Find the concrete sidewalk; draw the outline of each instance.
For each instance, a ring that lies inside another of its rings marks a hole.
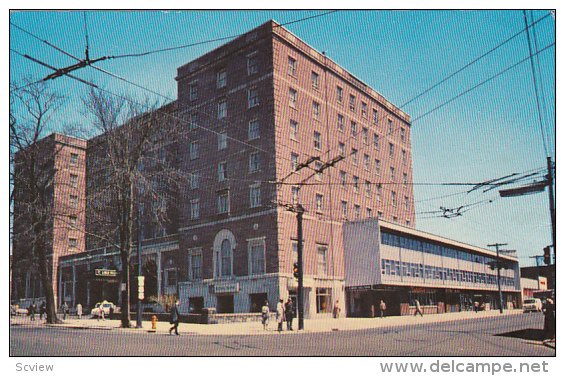
[[[392,327],[407,326],[462,320],[482,320],[502,315],[497,311],[493,311],[448,313],[421,316],[395,316],[382,318],[343,318],[335,319],[329,318],[304,320],[305,330],[298,332],[298,319],[293,320],[293,331],[286,331],[286,323],[284,323],[282,333],[277,333],[277,324],[273,321],[269,322],[268,330],[264,330],[260,322],[253,322],[222,324],[191,324],[181,323],[178,330],[181,335],[197,334],[202,335],[263,335],[324,332],[360,330]],[[151,321],[143,321],[143,329],[121,329],[119,320],[100,320],[85,318],[81,319],[75,318],[64,320],[64,323],[55,325],[45,324],[45,320],[39,320],[38,315],[35,321],[31,321],[28,316],[15,316],[10,319],[11,325],[39,326],[59,327],[81,329],[118,330],[128,333],[137,333],[141,332],[148,333],[151,328]],[[156,334],[167,334],[171,325],[167,322],[157,322]],[[522,314],[522,310],[513,310],[511,311],[504,311],[504,315]],[[136,326],[135,315],[132,315],[131,325]]]

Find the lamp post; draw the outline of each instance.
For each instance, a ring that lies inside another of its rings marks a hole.
[[[142,222],[141,220],[142,210],[140,206],[138,206],[138,229],[137,246],[138,268],[138,298],[137,305],[136,324],[136,328],[142,328],[142,316],[141,297],[140,299],[141,293],[140,289],[142,288],[140,281],[142,275],[141,256],[141,250],[142,228]]]

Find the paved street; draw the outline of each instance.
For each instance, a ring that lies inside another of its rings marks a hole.
[[[392,317],[388,324],[383,320],[381,326],[366,329],[310,332],[285,332],[281,334],[272,331],[259,335],[231,335],[203,334],[192,332],[184,333],[180,336],[169,336],[164,330],[151,334],[143,331],[116,329],[107,330],[99,329],[56,328],[41,326],[12,326],[10,330],[10,356],[158,356],[162,355],[177,356],[313,356],[319,355],[330,356],[549,356],[555,356],[555,350],[542,344],[535,337],[543,326],[543,314],[514,314],[499,316],[493,314],[486,316],[480,315],[476,317],[468,316],[466,320],[435,322],[411,321],[409,325],[398,326]]]

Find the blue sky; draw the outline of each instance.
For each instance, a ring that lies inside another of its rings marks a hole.
[[[510,42],[427,94],[402,108],[415,119],[412,128],[414,183],[477,182],[546,167],[546,157],[542,142],[529,60],[425,117],[421,115],[528,56],[527,34],[523,33]],[[432,85],[523,29],[525,25],[522,11],[340,11],[286,27],[317,50],[324,51],[332,59],[399,106]],[[543,247],[551,243],[551,228],[547,193],[513,198],[498,198],[498,191],[465,193],[467,187],[449,187],[438,185],[415,185],[416,212],[438,211],[441,206],[451,208],[486,200],[494,200],[474,206],[462,216],[448,219],[426,214],[417,214],[416,225],[418,229],[483,247],[494,242],[508,243],[508,248],[517,250],[522,266],[534,263],[528,256],[541,254]],[[282,23],[322,13],[318,11],[193,11],[107,12],[89,11],[87,17],[91,58],[159,49],[243,33],[271,19]],[[101,61],[98,66],[170,98],[176,98],[176,68],[225,42],[223,41],[144,57]],[[83,57],[85,44],[83,12],[13,12],[10,18],[12,22],[76,56]],[[539,54],[540,81],[548,120],[544,125],[550,154],[555,160],[555,47]],[[11,26],[9,47],[57,67],[72,65],[73,60]],[[59,78],[49,83],[67,96],[65,112],[58,120],[58,124],[75,123],[85,125],[80,99],[89,89],[84,85],[66,78]],[[75,75],[95,82],[112,91],[125,92],[155,100],[166,100],[90,69],[83,69]],[[51,72],[13,53],[10,57],[10,80],[20,80],[25,74],[37,80]],[[555,42],[555,19],[550,16],[534,26],[539,49]],[[546,15],[549,11],[533,11],[535,21]]]

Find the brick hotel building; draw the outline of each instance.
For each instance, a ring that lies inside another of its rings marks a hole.
[[[178,99],[167,108],[185,121],[189,135],[177,142],[175,164],[189,179],[176,198],[173,220],[164,228],[143,220],[142,263],[151,263],[156,270],[156,296],[171,294],[180,296],[183,311],[197,311],[204,307],[215,307],[219,313],[257,312],[265,299],[273,306],[280,297],[295,297],[297,284],[292,274],[292,264],[297,258],[296,215],[276,203],[301,203],[304,208],[304,261],[305,317],[329,314],[336,300],[346,310],[346,274],[358,271],[346,271],[344,253],[356,250],[344,248],[344,223],[375,218],[411,232],[415,226],[409,116],[322,53],[316,51],[277,23],[271,21],[177,69]],[[121,269],[118,251],[102,244],[89,243],[82,249],[59,259],[58,300],[91,305],[103,298],[119,302],[118,278],[97,271]],[[340,154],[344,159],[319,174],[314,171]],[[312,157],[320,157],[307,167],[300,167]],[[90,140],[86,158],[94,157]]]

